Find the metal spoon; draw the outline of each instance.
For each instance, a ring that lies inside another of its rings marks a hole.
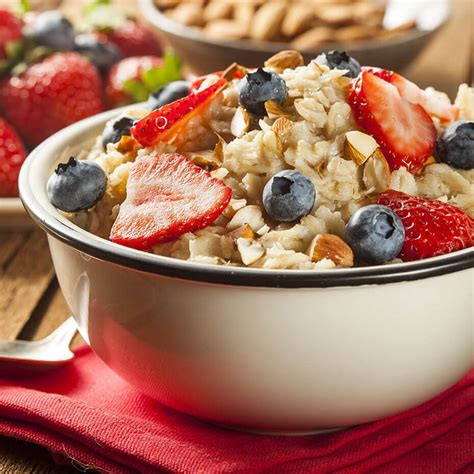
[[[63,365],[73,359],[74,355],[68,347],[77,331],[77,326],[73,318],[69,317],[66,321],[59,326],[56,330],[44,339],[36,341],[26,341],[16,340],[12,341],[0,340],[0,377],[4,375],[21,377],[43,372]]]

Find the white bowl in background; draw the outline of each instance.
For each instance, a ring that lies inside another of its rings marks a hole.
[[[65,148],[79,149],[89,145],[116,111],[109,111],[74,124],[51,137],[30,154],[21,171],[20,190],[24,205],[37,224],[47,232],[54,264],[63,293],[84,339],[109,367],[139,390],[168,406],[214,423],[256,431],[297,433],[355,425],[396,414],[426,401],[448,388],[474,366],[473,279],[474,248],[418,262],[359,268],[320,271],[247,269],[204,265],[154,255],[120,246],[86,232],[65,219],[47,200],[45,183]]]

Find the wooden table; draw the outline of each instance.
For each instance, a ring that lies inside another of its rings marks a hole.
[[[36,340],[43,337],[68,317],[69,313],[58,287],[44,235],[37,230],[23,232],[12,230],[7,232],[0,232],[0,338]],[[447,92],[453,97],[457,89],[457,85],[462,82],[472,82],[471,69],[474,47],[473,27],[474,23],[474,0],[456,0],[456,12],[451,22],[439,35],[422,55],[404,74],[422,86],[432,85]],[[0,473],[58,473],[77,472],[72,468],[55,466],[49,454],[43,449],[21,442],[0,437]]]

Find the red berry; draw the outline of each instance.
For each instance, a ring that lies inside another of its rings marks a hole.
[[[436,142],[437,134],[432,119],[422,107],[403,98],[395,86],[368,71],[363,71],[352,84],[349,96],[349,101],[359,126],[375,138],[392,170],[405,166],[410,172],[416,172],[420,170],[432,152]]]
[[[166,105],[152,112],[136,123],[131,130],[132,136],[143,146],[151,146],[159,142],[173,141],[177,135],[180,128],[186,124],[189,119],[202,111],[202,109],[208,105],[210,101],[226,87],[227,83],[226,79],[219,79],[218,81],[207,88],[197,93],[188,96]]]
[[[0,197],[14,197],[18,196],[18,176],[22,165],[27,155],[25,148],[19,137],[13,129],[5,120],[0,118]]]
[[[405,261],[413,261],[437,256],[468,248],[474,245],[474,220],[458,208],[440,201],[411,196],[394,190],[388,190],[379,196],[378,203],[390,207],[400,218],[405,228],[405,241],[399,257]]]
[[[123,55],[124,57],[153,55],[154,56],[161,56],[162,52],[161,46],[156,36],[151,29],[140,23],[134,20],[126,20],[110,33],[106,33],[109,40],[117,46]]]
[[[11,44],[22,41],[22,21],[18,18],[9,10],[4,8],[0,8],[0,60],[8,58],[8,50]]]
[[[435,117],[445,122],[451,122],[457,120],[459,113],[459,109],[451,104],[448,100],[444,100],[433,94],[421,89],[414,83],[395,72],[377,68],[372,68],[364,67],[363,70],[368,71],[380,78],[390,83],[396,87],[402,97],[412,103],[421,105],[428,114]]]
[[[107,77],[105,90],[107,105],[112,108],[138,101],[144,100],[148,97],[133,97],[129,92],[124,89],[124,84],[128,81],[132,80],[141,81],[141,77],[144,72],[156,68],[160,68],[164,65],[161,57],[153,56],[139,56],[126,58],[120,61],[111,68]],[[145,91],[146,96],[149,94]]]
[[[100,77],[96,69],[89,60],[76,53],[69,52],[53,54],[41,62],[34,64],[18,77],[14,76],[5,78],[0,84],[0,100],[3,114],[15,127],[30,145],[36,145],[57,131],[72,123],[102,111],[103,105]]]
[[[232,190],[221,181],[215,178],[180,154],[160,154],[153,152],[137,159],[130,170],[127,186],[127,196],[125,202],[121,205],[119,213],[111,231],[110,238],[114,242],[137,249],[147,250],[160,243],[174,240],[184,233],[199,230],[209,225],[219,217],[231,199]]]

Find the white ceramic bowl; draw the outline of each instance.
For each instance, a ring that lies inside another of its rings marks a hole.
[[[29,213],[47,233],[54,263],[62,290],[84,338],[109,367],[138,389],[166,405],[212,422],[239,428],[270,432],[303,432],[354,425],[389,416],[417,405],[437,395],[461,378],[473,365],[473,249],[419,262],[373,267],[320,271],[276,271],[203,265],[153,255],[120,246],[85,232],[62,217],[48,201],[44,184],[66,148],[76,149],[87,146],[116,112],[112,111],[79,122],[51,137],[31,154],[22,169],[20,180],[21,197]]]

